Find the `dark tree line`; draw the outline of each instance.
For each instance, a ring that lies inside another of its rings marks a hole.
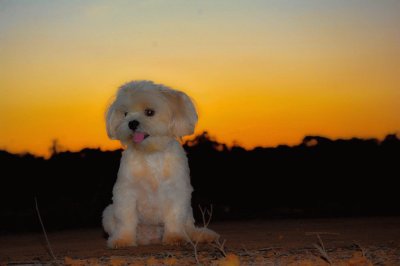
[[[397,180],[400,176],[400,141],[396,135],[388,135],[384,140],[364,139],[333,140],[317,136],[306,136],[299,145],[290,147],[282,145],[275,148],[264,148],[258,147],[249,151],[237,146],[229,147],[214,140],[205,132],[184,144],[190,163],[192,184],[195,190],[192,201],[193,208],[198,218],[198,205],[207,206],[213,203],[213,220],[286,217],[324,217],[378,215],[400,215],[400,197]],[[102,151],[98,149],[84,149],[79,152],[56,152],[48,159],[27,154],[23,155],[11,154],[5,151],[0,151],[0,161],[2,168],[0,179],[0,233],[41,230],[37,217],[34,198],[38,201],[40,212],[48,230],[100,226],[102,209],[111,201],[111,192],[118,170],[121,150],[111,151]]]

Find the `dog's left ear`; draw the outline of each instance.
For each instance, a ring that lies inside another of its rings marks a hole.
[[[185,93],[167,88],[162,89],[163,94],[167,97],[173,116],[171,124],[171,130],[175,137],[180,137],[188,135],[193,134],[198,118],[197,114],[196,109],[191,99]]]

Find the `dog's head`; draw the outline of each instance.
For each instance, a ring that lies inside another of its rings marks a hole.
[[[163,85],[155,84],[150,81],[133,81],[120,87],[114,101],[109,107],[106,114],[106,124],[108,136],[112,139],[118,139],[125,145],[132,144],[137,147],[144,145],[148,145],[164,137],[177,138],[192,134],[197,122],[197,114],[194,105],[188,96],[184,93],[180,91],[174,90]]]

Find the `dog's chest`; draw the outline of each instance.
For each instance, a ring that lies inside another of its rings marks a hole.
[[[165,154],[161,153],[162,154],[153,154],[145,156],[137,156],[133,161],[132,168],[130,169],[132,178],[135,186],[145,190],[145,191],[150,189],[154,192],[159,189],[159,188],[168,178],[166,169],[168,168],[168,161],[166,158]]]
[[[134,184],[134,188],[137,200],[136,205],[140,220],[145,221],[148,223],[156,224],[161,222],[163,201],[165,201],[165,188],[168,184],[169,177],[167,176],[168,162],[167,156],[163,154],[153,154],[155,155],[138,156],[135,160],[131,170]]]

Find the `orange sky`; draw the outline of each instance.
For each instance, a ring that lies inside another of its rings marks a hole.
[[[396,1],[210,1],[145,0],[128,2],[122,1],[0,1],[0,149],[46,155],[52,139],[58,139],[64,149],[77,150],[87,146],[111,149],[119,147],[119,143],[107,139],[103,118],[105,107],[118,86],[127,81],[135,79],[150,79],[185,91],[196,100],[200,117],[197,132],[207,130],[220,141],[231,144],[235,141],[248,148],[258,145],[267,146],[298,143],[305,134],[317,134],[332,137],[380,137],[400,130],[400,8],[400,3]]]

